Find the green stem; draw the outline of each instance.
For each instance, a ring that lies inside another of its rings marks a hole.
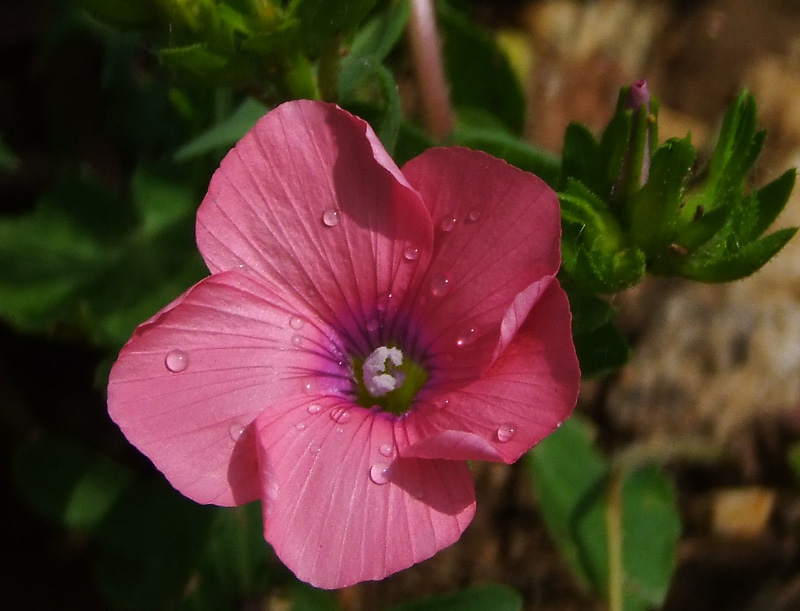
[[[624,583],[623,558],[622,495],[622,483],[624,475],[624,470],[616,469],[612,471],[612,475],[607,492],[606,521],[608,548],[608,565],[609,569],[608,590],[608,601],[609,611],[623,611],[624,605],[624,595],[623,591]]]

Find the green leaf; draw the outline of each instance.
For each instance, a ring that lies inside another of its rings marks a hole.
[[[100,524],[114,504],[118,502],[133,480],[132,474],[123,467],[69,438],[52,435],[46,435],[23,445],[16,454],[14,464],[15,482],[23,497],[30,505],[47,518],[66,527],[91,532]]]
[[[722,255],[717,258],[708,258],[698,255],[683,259],[668,268],[669,273],[690,279],[707,282],[727,282],[747,277],[759,269],[771,259],[795,234],[798,228],[786,228],[775,232],[742,247],[730,255]],[[662,273],[659,268],[658,273]]]
[[[251,98],[246,98],[232,114],[208,129],[177,150],[173,158],[177,161],[182,161],[217,150],[231,147],[253,127],[258,119],[268,112],[269,108],[256,100]]]
[[[346,71],[346,63],[348,59],[369,57],[377,61],[383,61],[396,45],[402,36],[409,18],[410,11],[408,0],[400,0],[389,3],[386,9],[370,20],[358,30],[350,46],[348,55],[342,63],[342,71]]]
[[[537,499],[542,516],[562,555],[582,583],[598,592],[604,592],[607,578],[607,544],[604,506],[606,482],[609,474],[608,461],[594,448],[588,424],[578,417],[573,416],[525,456],[532,476]]]
[[[525,96],[506,55],[489,33],[479,28],[465,15],[451,7],[445,2],[437,2],[440,30],[444,39],[444,53],[445,69],[450,86],[451,99],[456,110],[479,109],[498,117],[513,134],[520,134],[524,126],[525,116]]]
[[[519,593],[507,586],[499,584],[486,584],[443,595],[437,596],[421,601],[406,603],[394,606],[388,611],[520,611],[523,602]]]
[[[625,570],[624,589],[628,603],[625,607],[645,609],[660,606],[664,601],[676,563],[677,544],[681,530],[680,518],[676,509],[676,498],[673,484],[656,465],[648,465],[628,473],[625,477],[622,492],[623,530],[623,563]]]
[[[772,223],[784,209],[795,184],[797,170],[793,168],[787,171],[778,178],[756,191],[752,205],[756,210],[756,218],[752,223],[747,234],[741,237],[746,241],[754,240],[767,230]]]
[[[557,431],[545,439],[526,456],[543,518],[562,555],[581,582],[603,596],[607,595],[609,586],[609,544],[606,518],[610,464],[594,447],[587,423],[574,415]],[[626,610],[642,610],[662,603],[675,567],[677,543],[680,532],[680,523],[673,485],[657,466],[648,465],[623,474],[621,492],[623,593]]]

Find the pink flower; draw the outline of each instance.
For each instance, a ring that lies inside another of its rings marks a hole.
[[[265,536],[285,564],[300,578],[322,588],[336,588],[385,576],[419,562],[456,541],[475,513],[475,496],[467,460],[515,461],[568,417],[576,401],[580,374],[571,338],[568,302],[558,283],[560,221],[557,197],[541,180],[486,154],[459,148],[429,150],[398,170],[367,124],[333,105],[299,100],[282,105],[264,117],[224,159],[197,214],[197,244],[212,273],[136,330],[111,371],[108,393],[109,413],[129,440],[155,463],[175,488],[196,502],[230,506],[262,500]]]

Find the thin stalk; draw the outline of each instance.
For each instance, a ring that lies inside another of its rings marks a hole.
[[[607,492],[606,517],[606,523],[608,547],[608,568],[609,572],[608,587],[608,601],[609,611],[623,611],[624,605],[624,595],[623,591],[624,581],[623,558],[622,496],[622,480],[625,472],[616,468],[612,473]]]
[[[413,67],[419,89],[422,104],[424,121],[427,129],[434,138],[441,140],[452,134],[454,123],[449,93],[445,75],[440,39],[432,0],[410,0],[410,13],[408,27],[408,36]]]

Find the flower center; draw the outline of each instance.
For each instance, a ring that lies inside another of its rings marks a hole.
[[[410,408],[415,395],[427,379],[427,375],[421,366],[412,360],[404,357],[403,353],[397,346],[380,346],[362,361],[358,359],[353,359],[353,369],[355,373],[357,391],[356,404],[369,408],[377,405],[386,411],[398,415],[404,413]]]

